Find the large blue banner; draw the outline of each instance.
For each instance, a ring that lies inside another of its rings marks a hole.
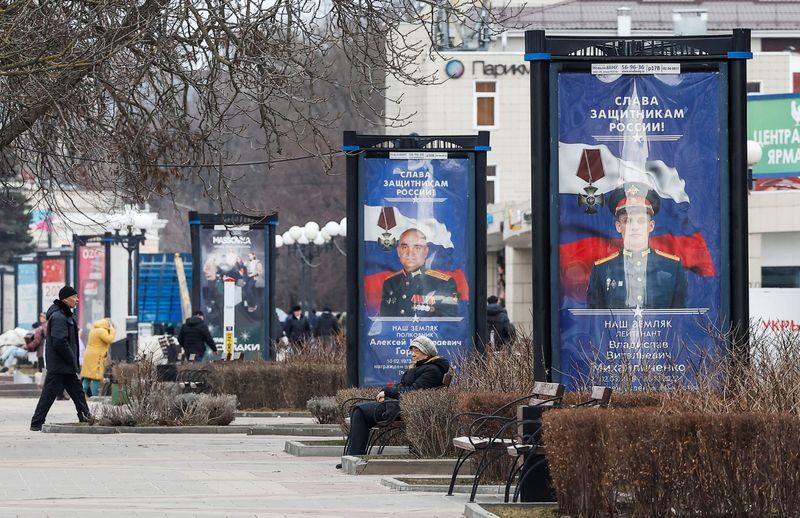
[[[562,73],[558,75],[558,168],[559,218],[556,255],[560,288],[557,294],[560,346],[554,350],[556,375],[571,388],[590,383],[641,388],[649,385],[666,386],[691,383],[695,368],[718,351],[713,335],[727,313],[724,254],[727,240],[721,194],[728,165],[719,159],[727,155],[720,129],[726,125],[720,105],[722,82],[718,72],[665,75],[594,75],[586,73]]]
[[[360,230],[360,319],[359,386],[375,386],[398,382],[400,372],[410,363],[407,349],[411,339],[420,334],[428,335],[437,345],[440,354],[452,360],[471,351],[474,329],[473,314],[474,288],[474,161],[473,157],[449,158],[447,153],[393,153],[387,158],[360,158],[360,198],[364,204]]]

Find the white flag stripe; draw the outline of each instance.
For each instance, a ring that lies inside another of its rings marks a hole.
[[[388,231],[395,239],[399,239],[400,235],[406,230],[410,228],[415,228],[424,233],[429,243],[439,245],[445,248],[454,248],[451,237],[451,233],[445,225],[433,218],[421,218],[417,219],[404,216],[396,207],[394,211],[396,226],[388,230]],[[364,241],[377,241],[379,237],[387,231],[381,228],[378,224],[381,212],[384,207],[378,206],[364,206]]]
[[[606,145],[572,144],[559,142],[559,193],[566,194],[585,194],[584,188],[589,185],[586,181],[578,177],[577,174],[583,152],[587,149],[599,149],[605,176],[592,184],[601,193],[608,193],[626,182],[639,182],[650,186],[663,198],[670,198],[679,203],[690,201],[685,189],[685,181],[681,179],[676,169],[668,166],[661,160],[646,162],[644,170],[635,164],[621,160],[610,151]]]

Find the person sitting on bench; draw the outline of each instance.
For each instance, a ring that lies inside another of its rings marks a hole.
[[[420,335],[413,339],[409,346],[413,363],[402,375],[399,384],[385,387],[376,395],[376,401],[367,402],[356,405],[351,413],[350,434],[346,455],[362,455],[366,453],[370,429],[377,424],[376,419],[376,409],[382,405],[391,413],[391,407],[385,404],[387,400],[398,400],[403,393],[414,390],[435,388],[443,385],[444,375],[449,371],[450,363],[446,358],[439,356],[436,346],[431,339],[424,335]]]

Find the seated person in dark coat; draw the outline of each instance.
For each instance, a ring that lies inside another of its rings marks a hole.
[[[413,363],[402,375],[398,385],[384,387],[376,396],[376,401],[361,403],[354,408],[351,413],[350,432],[348,441],[347,455],[363,455],[366,451],[370,429],[376,424],[375,413],[377,408],[388,399],[398,400],[403,393],[414,390],[435,388],[442,386],[444,376],[451,366],[446,358],[437,355],[437,348],[431,339],[422,335],[413,339],[409,347]]]
[[[380,316],[387,317],[451,317],[458,315],[458,292],[455,280],[449,275],[440,271],[425,268],[428,251],[427,237],[419,229],[411,228],[401,234],[396,248],[402,269],[384,280],[381,299]]]
[[[608,199],[608,207],[616,217],[615,228],[623,237],[623,249],[595,262],[591,272],[587,293],[587,308],[685,308],[687,301],[687,279],[680,257],[649,247],[649,237],[655,226],[653,218],[659,211],[660,199],[656,193],[643,184],[629,183],[612,191]]]

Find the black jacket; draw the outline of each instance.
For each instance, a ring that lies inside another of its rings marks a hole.
[[[500,345],[511,340],[513,333],[513,327],[508,317],[506,309],[499,304],[487,304],[487,322],[489,330],[495,330],[495,345]]]
[[[311,337],[311,328],[308,319],[304,316],[301,315],[300,318],[295,318],[293,314],[290,314],[284,323],[283,328],[284,333],[290,341],[295,342],[304,340]]]
[[[48,373],[63,374],[76,374],[80,373],[79,360],[78,328],[71,309],[63,302],[56,299],[47,312],[47,331],[45,351],[46,366]]]
[[[187,319],[179,331],[178,340],[186,355],[193,354],[204,354],[206,346],[214,352],[217,352],[217,347],[204,320],[194,316]]]
[[[314,330],[314,336],[321,337],[335,335],[339,333],[340,328],[337,318],[330,312],[323,312],[319,317]]]
[[[403,373],[399,384],[391,386],[387,386],[383,388],[385,397],[395,399],[399,399],[401,394],[412,390],[436,388],[443,385],[443,379],[450,367],[450,363],[446,358],[439,356],[434,356],[413,364],[408,370]]]

